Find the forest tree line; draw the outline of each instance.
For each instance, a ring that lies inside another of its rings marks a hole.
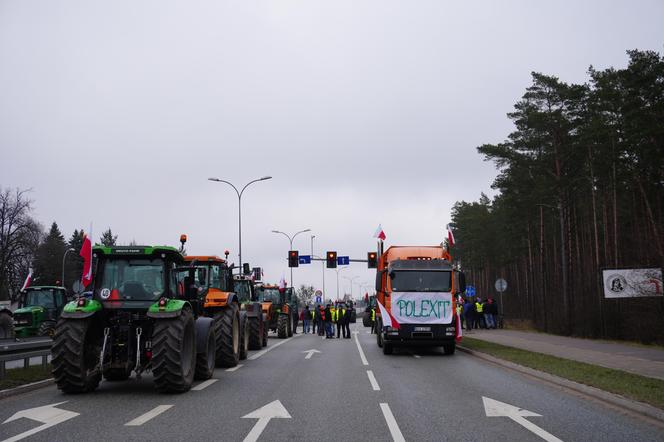
[[[543,331],[577,336],[628,339],[661,343],[664,339],[664,297],[604,299],[601,271],[608,268],[664,268],[664,58],[657,52],[633,50],[628,52],[627,68],[598,70],[590,67],[586,84],[568,84],[553,76],[533,72],[531,84],[508,116],[516,126],[503,143],[478,146],[478,152],[497,166],[499,173],[492,186],[498,192],[492,200],[483,194],[477,202],[456,202],[452,215],[456,239],[454,256],[466,271],[469,283],[475,285],[480,296],[497,296],[493,282],[501,276],[510,284],[504,295],[504,310],[507,320],[522,320]]]
[[[74,282],[81,279],[83,262],[79,255],[85,232],[81,229],[77,229],[66,239],[60,230],[56,222],[52,223],[48,231],[32,217],[33,203],[27,190],[0,188],[0,300],[10,300],[14,302],[18,299],[20,290],[31,268],[33,269],[32,285],[63,285],[71,292]],[[109,228],[102,233],[97,243],[108,246],[116,245],[117,237]],[[63,269],[64,261],[64,281],[62,281]]]

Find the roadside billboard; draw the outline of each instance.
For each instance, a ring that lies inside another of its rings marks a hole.
[[[664,296],[662,281],[662,270],[659,268],[652,268],[648,269],[606,269],[602,271],[603,278],[604,294],[604,298],[618,298],[641,297]]]

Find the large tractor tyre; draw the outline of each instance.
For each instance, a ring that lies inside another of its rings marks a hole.
[[[249,349],[249,329],[248,318],[245,317],[244,321],[242,321],[241,326],[241,334],[239,359],[244,360],[247,358]]]
[[[174,318],[162,319],[157,319],[154,326],[152,342],[152,369],[154,377],[155,387],[159,393],[180,393],[190,390],[194,378],[196,365],[196,340],[195,323],[192,311],[186,308],[181,311],[180,315]]]
[[[9,313],[3,312],[0,315],[0,339],[15,339],[14,325],[12,316]]]
[[[286,315],[279,315],[277,325],[277,331],[278,337],[279,339],[283,339],[288,337],[289,327],[289,317]]]
[[[41,323],[39,327],[37,332],[38,336],[41,336],[53,338],[55,330],[55,325],[56,325],[55,321],[47,320]]]
[[[101,379],[101,374],[98,365],[101,348],[101,335],[94,326],[92,319],[61,319],[56,326],[51,350],[52,358],[53,375],[58,388],[66,393],[82,393],[91,391],[97,388]]]
[[[262,323],[260,318],[252,318],[248,319],[249,323],[249,329],[248,348],[251,350],[257,350],[261,349],[262,345],[263,337]]]
[[[206,347],[205,352],[197,353],[196,358],[196,366],[194,379],[198,380],[206,380],[211,378],[214,372],[216,361],[215,354],[216,356],[216,342],[214,328],[212,326],[208,328],[206,340]]]
[[[216,345],[216,364],[218,367],[229,368],[237,366],[239,361],[240,345],[240,319],[237,304],[233,304],[221,310],[214,316],[214,322]]]
[[[124,381],[129,379],[131,373],[131,369],[117,368],[107,369],[107,370],[103,372],[103,376],[106,381],[114,382],[115,381]]]
[[[370,327],[371,325],[371,321],[369,317],[368,317],[366,313],[363,316],[362,322],[364,327]]]
[[[266,347],[268,344],[268,336],[269,324],[268,320],[263,322],[262,333],[262,347]]]
[[[452,355],[455,353],[456,345],[455,343],[451,343],[443,346],[444,354],[447,355]]]

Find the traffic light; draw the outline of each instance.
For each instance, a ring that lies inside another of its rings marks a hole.
[[[377,253],[375,252],[368,252],[367,254],[368,268],[377,268]]]
[[[336,268],[337,266],[337,252],[335,251],[328,251],[326,255],[326,261],[327,259],[326,267],[329,268]]]
[[[290,250],[289,253],[288,257],[289,267],[299,267],[299,252],[295,250]]]

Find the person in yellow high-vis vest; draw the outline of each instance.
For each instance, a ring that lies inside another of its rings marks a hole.
[[[336,311],[336,323],[337,333],[336,338],[339,339],[344,325],[345,315],[346,311],[345,308],[344,309],[342,305],[339,305]]]
[[[376,310],[377,309],[373,308],[371,310],[371,334],[374,334],[376,331]]]
[[[481,298],[477,298],[476,303],[475,301],[476,317],[475,316],[476,320],[475,328],[485,328],[485,324],[483,310],[483,304]]]

